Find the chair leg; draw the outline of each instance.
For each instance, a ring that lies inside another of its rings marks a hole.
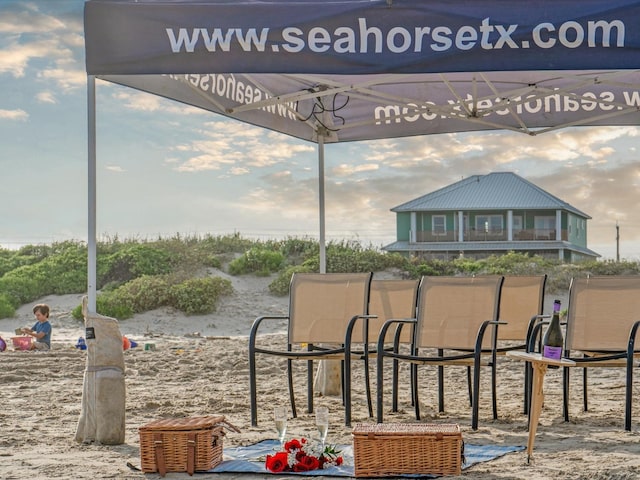
[[[480,376],[480,363],[478,357],[474,365],[473,392],[472,420],[472,429],[476,431],[478,427],[479,405],[479,398]]]
[[[254,428],[258,423],[257,416],[257,409],[256,374],[255,351],[253,343],[250,343],[249,350],[249,364],[250,402],[251,420],[251,424]]]
[[[410,364],[410,373],[409,371],[410,379],[410,385],[411,389],[410,393],[411,399],[411,405],[414,406],[417,397],[417,393],[413,389],[416,388],[417,384],[417,376],[416,378],[416,382],[415,387],[413,382],[411,381],[413,373],[412,369],[416,369],[416,377],[417,375],[417,365]]]
[[[529,362],[525,362],[524,381],[524,390],[523,413],[528,415],[529,411],[530,395],[531,389],[532,377],[531,366]]]
[[[626,383],[625,406],[625,431],[631,431],[632,404],[633,392],[633,357],[632,355],[627,359],[626,376]]]
[[[399,383],[398,379],[399,369],[399,362],[394,358],[392,366],[392,411],[397,413],[398,409],[398,387]]]
[[[384,356],[379,348],[377,356],[377,371],[376,398],[377,402],[376,407],[376,419],[377,423],[383,423],[383,366]]]
[[[588,388],[587,379],[588,375],[587,373],[588,369],[584,367],[583,372],[583,408],[585,412],[588,410]]]
[[[438,368],[438,404],[439,412],[444,412],[444,368],[441,364]],[[443,357],[444,353],[442,349],[438,349],[438,356]]]
[[[491,368],[492,372],[492,380],[491,378],[492,386],[492,397],[493,419],[497,420],[498,416],[497,407],[497,373],[496,358],[492,362]]]
[[[412,382],[411,380],[412,388],[412,396],[414,404],[415,414],[416,420],[420,420],[420,407],[418,391],[418,364],[410,364],[413,366],[412,373]]]
[[[365,387],[367,400],[368,412],[370,418],[374,417],[373,416],[373,409],[371,392],[370,377],[370,364],[369,360],[368,353],[365,354],[364,362],[365,366],[364,365],[365,373]]]
[[[569,421],[569,387],[570,375],[568,367],[563,367],[563,407],[564,421],[567,422]]]
[[[288,380],[289,391],[290,401],[292,412],[292,417],[295,418],[297,417],[297,414],[294,393],[293,383],[292,360],[287,360]]]
[[[309,414],[313,413],[313,398],[314,388],[313,390],[314,376],[313,367],[314,363],[313,360],[308,360],[307,363],[307,411]]]
[[[473,394],[472,389],[471,370],[471,366],[467,366],[467,382],[468,392],[469,402],[470,408],[473,404]]]
[[[351,366],[350,351],[345,351],[345,359],[341,362],[343,366],[342,370],[343,374],[342,385],[343,390],[342,391],[343,402],[345,410],[345,426],[351,426],[351,405],[352,401],[351,396]],[[369,373],[365,367],[367,377]]]

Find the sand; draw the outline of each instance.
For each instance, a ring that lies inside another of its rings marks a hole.
[[[127,400],[125,444],[114,446],[76,444],[74,435],[81,408],[83,374],[86,364],[86,353],[73,347],[84,331],[83,322],[73,319],[69,312],[81,302],[81,295],[50,296],[37,300],[51,305],[54,331],[52,350],[46,353],[13,351],[11,347],[0,355],[0,428],[0,479],[161,478],[156,474],[144,474],[127,466],[140,467],[138,427],[157,418],[221,414],[242,433],[227,432],[225,446],[245,445],[276,436],[271,417],[271,406],[288,403],[283,361],[259,357],[259,427],[250,426],[248,386],[247,337],[252,322],[258,314],[286,314],[288,298],[271,296],[267,290],[272,278],[230,277],[237,293],[223,300],[215,314],[189,317],[165,308],[119,322],[121,331],[140,345],[125,352]],[[513,453],[466,469],[460,478],[489,479],[640,479],[640,401],[634,403],[632,432],[623,431],[625,372],[617,369],[598,369],[590,373],[590,410],[583,413],[578,370],[573,375],[570,423],[562,420],[561,371],[551,371],[546,378],[546,399],[537,434],[533,461],[528,465],[525,451]],[[499,382],[499,420],[491,419],[488,376],[483,376],[479,430],[471,431],[464,368],[446,368],[446,413],[438,413],[433,369],[421,369],[421,408],[424,422],[459,422],[466,443],[481,444],[527,445],[527,417],[522,412],[523,365],[519,361],[500,359]],[[296,374],[298,417],[289,421],[288,436],[314,436],[313,416],[306,413],[305,371],[300,364]],[[351,427],[344,427],[340,397],[315,396],[316,405],[326,405],[330,412],[329,443],[351,443]],[[353,423],[374,421],[367,416],[361,364],[355,363]],[[415,422],[406,385],[401,391],[400,412],[391,413],[389,394],[385,398],[385,422]],[[16,327],[34,324],[30,303],[20,308],[15,318],[0,320],[0,336],[8,340]],[[276,478],[270,475],[226,474],[196,474],[198,479],[241,479]],[[267,342],[284,342],[284,323],[278,322],[265,332]],[[190,478],[184,473],[169,473],[165,478]],[[144,351],[144,343],[155,343],[156,351]],[[636,398],[640,387],[634,388]]]

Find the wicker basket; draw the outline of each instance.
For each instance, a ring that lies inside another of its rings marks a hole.
[[[158,472],[162,477],[167,472],[186,472],[191,475],[196,471],[207,471],[213,468],[222,461],[224,426],[229,427],[235,431],[239,431],[226,421],[224,415],[156,420],[139,428],[140,444],[141,470],[146,473],[153,473]]]
[[[460,475],[463,455],[463,442],[459,425],[453,424],[390,423],[388,424],[356,424],[352,432],[354,447],[354,471],[356,477],[375,477],[408,474]]]

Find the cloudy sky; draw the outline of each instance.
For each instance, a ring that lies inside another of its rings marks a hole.
[[[152,238],[159,236],[239,233],[258,238],[318,237],[317,151],[314,145],[133,90],[97,81],[97,161],[98,165],[97,226],[99,237]],[[640,129],[628,127],[594,128],[567,129],[535,137],[503,132],[439,135],[325,146],[327,239],[359,240],[365,245],[383,246],[395,239],[395,216],[389,209],[467,176],[495,171],[513,171],[593,217],[588,224],[588,246],[609,260],[616,257],[616,221],[620,229],[620,257],[640,261],[640,167],[637,150]],[[14,247],[24,244],[87,239],[87,121],[82,0],[0,0],[0,245]]]

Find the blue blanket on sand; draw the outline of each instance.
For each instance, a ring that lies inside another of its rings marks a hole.
[[[267,454],[273,454],[278,451],[280,445],[277,440],[265,440],[255,444],[245,447],[225,448],[222,462],[209,472],[216,473],[229,473],[227,472],[270,474],[264,465],[264,460]],[[464,449],[465,461],[462,468],[466,469],[475,464],[497,458],[505,454],[523,450],[525,446],[476,445],[465,443]],[[344,459],[343,465],[327,467],[325,469],[299,473],[287,472],[287,474],[296,475],[354,477],[353,449],[351,445],[337,445]],[[422,475],[422,477],[433,478],[438,477],[433,475]],[[405,475],[413,478],[420,475]]]

